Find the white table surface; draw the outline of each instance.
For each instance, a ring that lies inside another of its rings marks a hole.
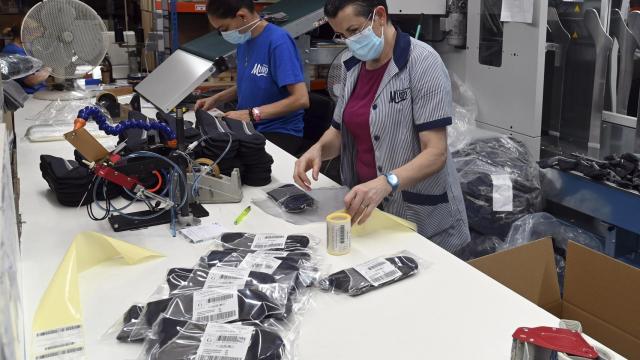
[[[312,306],[304,315],[303,323],[297,343],[299,359],[307,360],[402,359],[510,359],[511,335],[519,326],[557,326],[558,319],[450,254],[416,233],[381,231],[354,240],[351,254],[341,257],[327,256],[322,244],[320,252],[332,272],[375,258],[407,249],[427,262],[418,275],[396,284],[356,298],[315,292]],[[191,245],[181,238],[172,238],[166,225],[138,231],[113,233],[107,221],[94,222],[89,219],[84,208],[68,208],[60,206],[42,178],[39,168],[39,155],[46,154],[73,159],[73,149],[67,142],[32,143],[24,138],[25,130],[32,123],[25,120],[45,107],[48,102],[31,99],[16,115],[16,128],[18,139],[18,166],[21,183],[20,209],[23,216],[22,251],[21,262],[26,337],[29,348],[33,316],[42,295],[74,236],[83,231],[96,231],[165,254],[165,258],[133,266],[123,266],[116,262],[105,263],[80,275],[81,298],[84,315],[86,350],[88,359],[134,359],[140,351],[140,345],[121,344],[103,335],[133,302],[144,303],[164,278],[166,271],[172,267],[190,267],[209,248],[208,244]],[[243,203],[205,206],[211,214],[204,223],[218,222],[233,231],[293,233],[311,233],[325,240],[325,224],[296,226],[267,215],[254,206],[249,216],[238,226],[233,225],[234,218],[260,193],[260,189],[245,187]],[[294,158],[269,143],[267,150],[274,156],[273,182],[291,182]],[[335,184],[323,176],[316,186],[330,186]]]

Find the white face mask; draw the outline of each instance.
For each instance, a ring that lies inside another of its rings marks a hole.
[[[220,33],[224,39],[230,43],[237,45],[244,43],[251,39],[251,31],[257,26],[261,19],[257,19],[257,20],[238,29],[222,32]],[[250,29],[243,33],[239,31],[251,26],[253,26]]]

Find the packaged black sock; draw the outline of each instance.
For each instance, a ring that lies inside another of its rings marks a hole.
[[[163,318],[158,323],[157,328],[158,340],[152,340],[148,347],[148,360],[191,360],[196,359],[196,355],[205,335],[207,324]],[[274,331],[254,323],[245,326],[251,326],[253,330],[248,348],[242,360],[282,360],[285,356],[286,347],[283,338]],[[222,326],[214,324],[210,326]],[[223,325],[228,328],[232,326]],[[237,328],[237,324],[232,327]]]
[[[258,236],[256,234],[244,233],[226,233],[221,236],[221,241],[224,248],[229,249],[261,250],[286,251],[295,251],[304,250],[308,248],[310,244],[310,241],[308,237],[303,235],[287,235],[284,244],[275,245],[271,246],[254,244],[254,242]],[[272,236],[270,235],[263,235],[257,234],[260,236]]]
[[[337,272],[319,281],[319,287],[325,291],[333,291],[345,293],[351,296],[357,296],[402,280],[416,273],[419,267],[418,263],[413,257],[401,255],[377,260],[373,260],[364,264]],[[367,273],[368,277],[365,277],[363,273]]]

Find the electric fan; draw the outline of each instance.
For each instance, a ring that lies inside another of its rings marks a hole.
[[[330,67],[327,78],[327,90],[334,101],[338,102],[338,100],[343,94],[346,78],[346,71],[344,67],[343,61],[343,57],[347,50],[347,48],[338,54],[334,59]]]
[[[46,100],[74,100],[87,98],[91,96],[88,92],[74,89],[74,79],[81,78],[100,64],[107,51],[103,41],[103,33],[107,32],[104,22],[92,8],[78,0],[45,0],[32,7],[25,17],[22,24],[21,37],[26,53],[42,61],[44,66],[52,69],[52,74],[57,81],[52,90],[41,91],[36,93],[35,98]]]

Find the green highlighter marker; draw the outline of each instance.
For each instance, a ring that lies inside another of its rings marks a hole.
[[[235,219],[234,224],[235,225],[239,225],[246,217],[250,212],[251,210],[251,206],[248,206],[248,207],[244,209],[240,215]]]

